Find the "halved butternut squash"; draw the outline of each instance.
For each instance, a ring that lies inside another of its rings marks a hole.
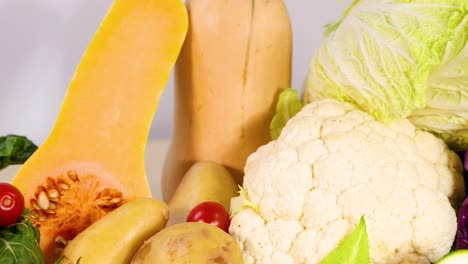
[[[187,32],[188,22],[186,9],[182,0],[116,0],[113,4],[93,38],[80,63],[66,93],[57,121],[47,140],[23,166],[11,182],[25,194],[26,206],[32,210],[33,223],[40,228],[41,236],[41,244],[47,263],[51,263],[58,256],[63,245],[95,221],[124,202],[127,198],[151,196],[150,188],[147,180],[144,161],[145,147],[152,120],[160,98],[184,41]]]

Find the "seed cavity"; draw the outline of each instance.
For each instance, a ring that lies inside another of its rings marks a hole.
[[[88,175],[81,177],[74,171],[69,171],[55,178],[48,176],[45,184],[38,186],[34,195],[29,201],[29,207],[32,213],[31,218],[36,226],[40,227],[44,221],[50,219],[51,223],[57,223],[57,228],[67,225],[63,223],[71,222],[79,224],[79,221],[83,221],[82,225],[90,225],[92,219],[96,220],[106,214],[113,209],[118,207],[124,203],[123,193],[117,189],[101,187],[96,177],[92,175]],[[76,208],[83,210],[82,214],[89,214],[84,218],[80,220],[80,212]],[[54,228],[52,224],[48,227]]]
[[[26,206],[31,210],[30,218],[34,226],[38,228],[41,233],[56,240],[45,240],[47,250],[51,255],[55,252],[59,254],[68,243],[89,226],[125,202],[124,194],[119,190],[108,185],[105,185],[103,179],[92,174],[83,174],[78,171],[71,170],[65,171],[56,175],[46,177],[42,183],[34,188],[35,192],[32,195],[26,202]],[[113,185],[111,180],[109,183]]]

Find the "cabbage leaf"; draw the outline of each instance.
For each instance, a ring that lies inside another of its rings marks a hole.
[[[410,116],[415,110],[423,109],[428,105],[438,105],[445,101],[440,95],[445,94],[449,97],[459,96],[461,105],[466,98],[459,94],[459,89],[453,93],[441,93],[442,89],[430,91],[435,88],[458,88],[458,82],[449,78],[454,72],[466,76],[460,82],[465,82],[467,73],[457,71],[466,60],[453,58],[459,53],[465,38],[457,36],[466,34],[460,26],[468,14],[466,0],[356,0],[346,12],[343,18],[338,23],[327,25],[327,36],[323,44],[316,52],[311,64],[304,97],[305,102],[323,98],[332,98],[353,103],[385,123]],[[440,86],[448,79],[454,82]],[[441,69],[445,65],[451,69]],[[428,84],[430,77],[432,81]]]
[[[289,88],[284,90],[280,93],[278,101],[276,107],[276,111],[274,116],[270,124],[270,135],[273,140],[275,140],[279,137],[284,126],[286,125],[287,121],[297,114],[301,110],[303,106],[299,97],[296,90],[292,89],[293,88]]]
[[[451,148],[460,151],[468,149],[468,16],[466,16],[462,23],[456,28],[454,37],[448,44],[441,63],[431,74],[428,81],[428,89],[426,94],[427,104],[425,108],[416,110],[409,116],[409,120],[419,128],[433,133],[439,136],[446,141]]]

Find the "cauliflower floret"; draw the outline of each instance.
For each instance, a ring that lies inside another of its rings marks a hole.
[[[405,119],[387,126],[376,121],[368,114],[357,109],[353,105],[327,99],[306,105],[295,117],[289,120],[280,137],[259,149],[249,157],[246,165],[243,189],[240,196],[233,199],[231,211],[233,216],[229,232],[236,238],[243,251],[245,263],[318,263],[334,249],[346,236],[352,232],[362,216],[366,219],[369,240],[370,256],[373,263],[425,263],[434,262],[449,252],[456,233],[456,214],[454,208],[464,198],[464,186],[461,161],[441,140],[426,132],[416,131],[413,125]]]

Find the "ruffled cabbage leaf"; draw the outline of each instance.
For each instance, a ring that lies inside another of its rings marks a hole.
[[[326,38],[323,44],[316,52],[312,60],[304,95],[304,103],[323,98],[332,98],[353,103],[382,122],[388,123],[397,119],[410,117],[416,126],[440,135],[455,147],[460,148],[467,142],[466,130],[467,116],[467,78],[468,72],[466,56],[467,51],[466,42],[466,19],[468,12],[468,0],[355,0],[339,22],[327,25]]]

